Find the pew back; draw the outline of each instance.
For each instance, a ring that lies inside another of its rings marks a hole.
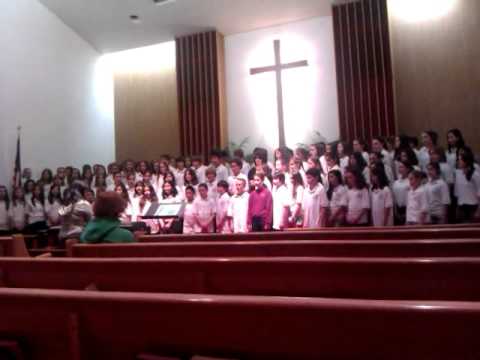
[[[334,241],[326,240],[265,241],[195,242],[154,243],[114,244],[76,244],[71,247],[69,256],[85,258],[159,257],[284,257],[291,256],[296,257],[307,256],[311,257],[319,256],[324,257],[328,256],[341,257],[480,257],[480,240],[470,239],[459,239],[457,240],[367,240],[363,241],[357,240]],[[70,239],[67,247],[70,248]]]
[[[22,259],[6,258],[0,259],[0,284],[6,287],[80,290],[90,288],[106,291],[158,292],[182,293],[255,295],[325,297],[376,299],[466,300],[471,301],[480,300],[480,288],[477,283],[480,276],[480,258],[439,258],[417,259],[379,258],[291,258],[168,258],[88,259]]]
[[[173,235],[143,235],[138,238],[139,242],[176,242],[213,241],[269,241],[274,240],[278,241],[287,240],[382,240],[389,239],[393,240],[430,239],[480,239],[480,227],[458,228],[441,228],[433,227],[431,228],[398,228],[388,230],[384,229],[373,231],[369,228],[338,231],[330,228],[317,230],[277,232],[252,233],[240,234],[207,234],[181,235],[177,234]]]
[[[0,237],[0,256],[26,257],[30,256],[26,247],[25,242],[24,236],[20,234],[10,236],[6,237]]]
[[[393,359],[477,359],[479,354],[478,337],[480,330],[480,304],[464,302],[419,302],[292,298],[120,293],[105,293],[47,290],[0,289],[0,306],[2,313],[0,336],[20,341],[28,359],[75,359],[134,359],[141,353],[164,355],[179,354],[195,354],[243,359]]]

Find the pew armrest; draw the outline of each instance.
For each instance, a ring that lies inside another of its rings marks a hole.
[[[145,236],[146,232],[142,230],[138,230],[134,232],[134,238],[136,242],[140,242],[140,238],[144,236]]]
[[[79,242],[78,239],[67,239],[65,243],[66,251],[66,256],[69,257],[73,257],[73,246]]]
[[[50,252],[49,252],[36,256],[34,257],[36,258],[50,258],[52,257],[52,253]]]
[[[12,236],[13,240],[11,252],[10,256],[17,257],[30,257],[30,253],[29,255],[25,242],[25,237],[21,234],[16,234]]]

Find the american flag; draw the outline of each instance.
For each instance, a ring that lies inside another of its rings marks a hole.
[[[14,167],[14,172],[13,183],[14,187],[21,186],[21,162],[20,141],[20,128],[18,128],[17,146]]]

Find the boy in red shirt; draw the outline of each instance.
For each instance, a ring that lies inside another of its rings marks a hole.
[[[262,173],[256,173],[254,176],[254,180],[255,190],[250,193],[247,220],[249,231],[253,232],[270,231],[272,227],[273,213],[272,215],[273,203],[272,194],[263,184],[265,175]]]

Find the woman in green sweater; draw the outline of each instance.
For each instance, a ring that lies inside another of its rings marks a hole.
[[[114,192],[100,192],[93,206],[93,211],[95,218],[88,223],[81,235],[80,240],[83,243],[129,243],[135,241],[133,234],[129,231],[121,228],[119,218],[125,209],[127,205],[125,201],[121,196]]]

